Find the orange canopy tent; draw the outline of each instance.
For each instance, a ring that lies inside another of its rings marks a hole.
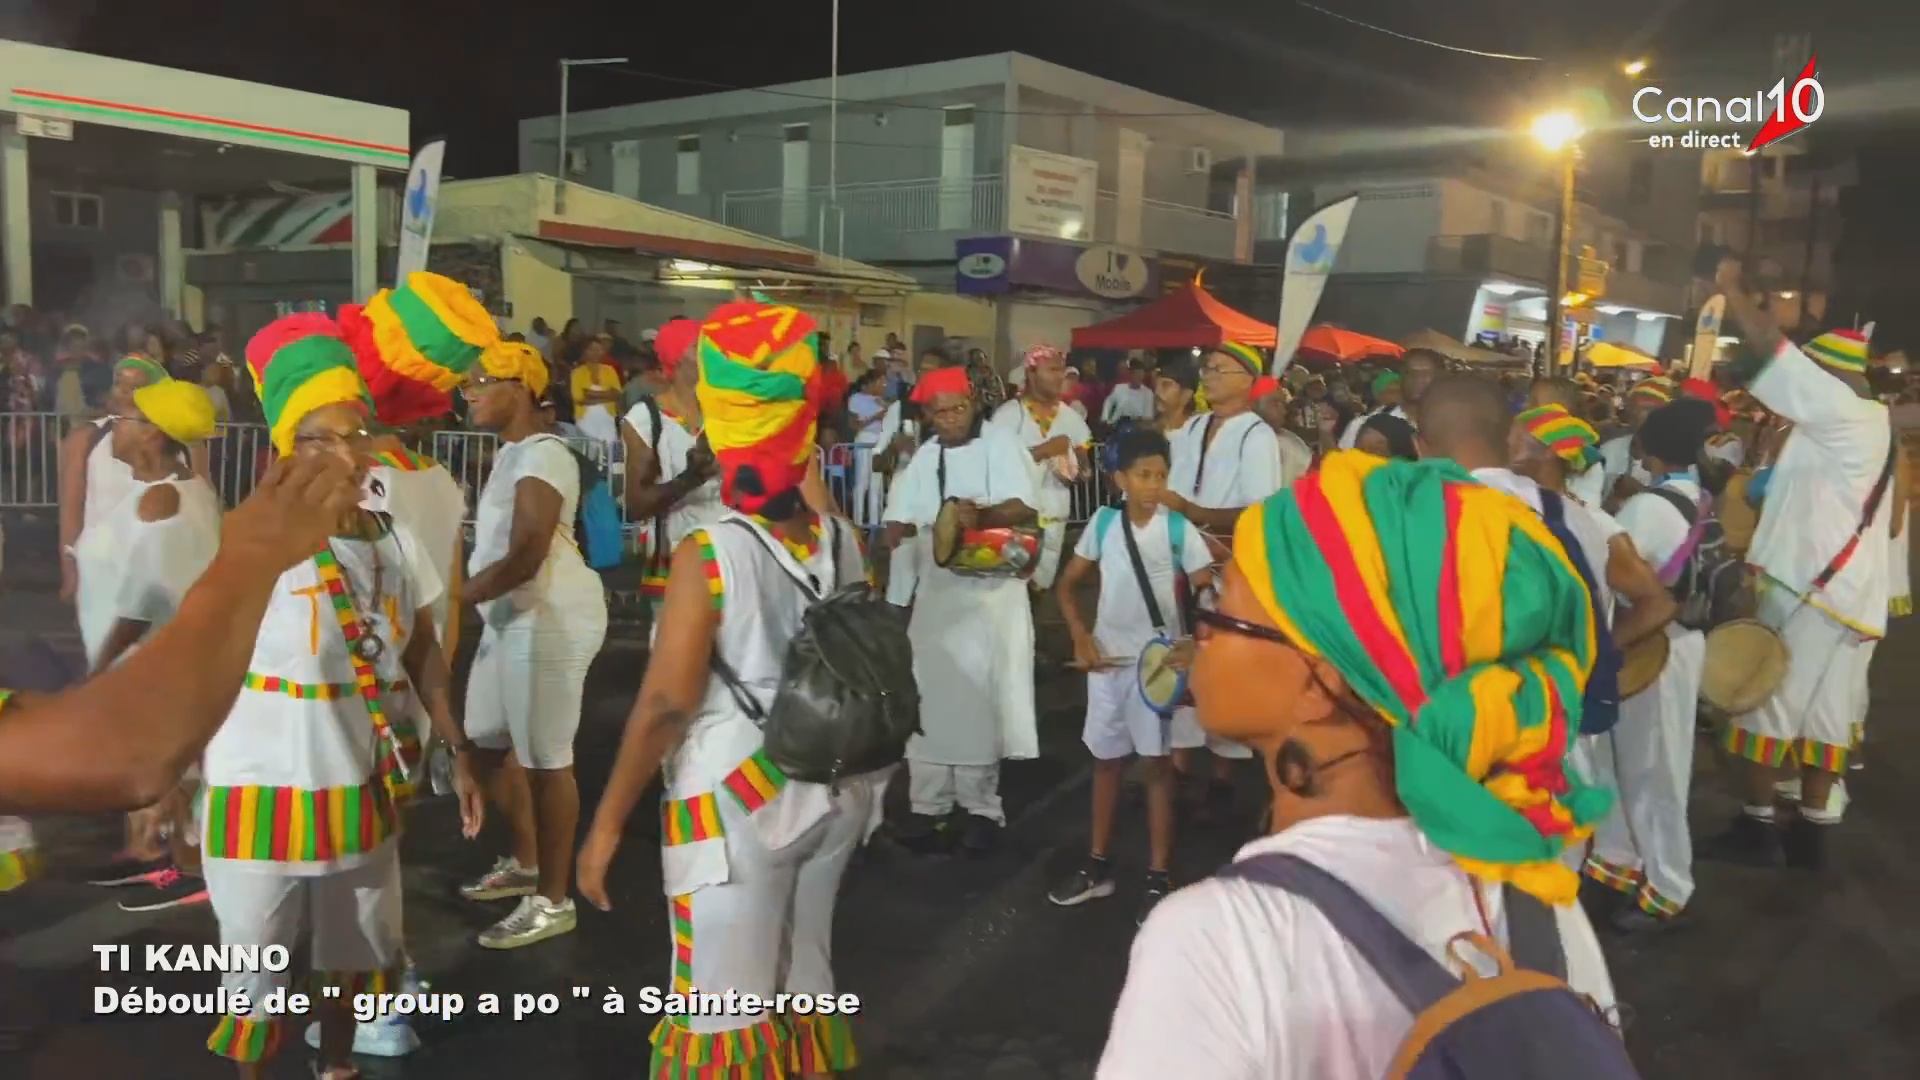
[[[1218,301],[1199,284],[1191,284],[1142,308],[1106,322],[1073,330],[1071,338],[1072,348],[1139,349],[1206,347],[1230,341],[1263,348],[1273,348],[1277,340],[1276,328],[1241,313]]]
[[[1303,336],[1296,359],[1326,363],[1356,363],[1370,359],[1398,359],[1406,350],[1393,342],[1330,326],[1322,325],[1310,328]]]

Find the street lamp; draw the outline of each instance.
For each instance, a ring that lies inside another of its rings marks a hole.
[[[597,66],[626,64],[629,58],[614,58],[574,59],[563,58],[559,60],[560,80],[560,97],[558,127],[558,158],[557,181],[555,191],[555,214],[565,214],[565,190],[568,179],[568,118],[570,73],[572,68],[580,66]]]
[[[1644,73],[1648,67],[1648,61],[1644,59],[1638,59],[1624,65],[1623,72],[1630,78],[1636,78]]]
[[[1585,133],[1582,124],[1572,113],[1561,111],[1544,114],[1536,119],[1531,126],[1532,136],[1542,148],[1561,157],[1561,187],[1556,226],[1556,245],[1552,270],[1552,280],[1547,306],[1547,347],[1545,353],[1547,375],[1558,375],[1563,334],[1563,308],[1568,289],[1568,264],[1571,252],[1576,167],[1579,155],[1579,140]]]

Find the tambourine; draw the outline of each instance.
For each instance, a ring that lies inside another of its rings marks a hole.
[[[1193,704],[1188,689],[1188,672],[1184,666],[1176,667],[1175,659],[1191,659],[1192,639],[1173,639],[1162,636],[1154,639],[1144,647],[1136,663],[1136,673],[1139,690],[1143,702],[1159,716],[1170,716],[1176,709]]]

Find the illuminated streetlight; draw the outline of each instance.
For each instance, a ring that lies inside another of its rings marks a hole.
[[[1551,112],[1538,117],[1533,123],[1531,129],[1532,137],[1544,148],[1551,152],[1561,151],[1579,139],[1584,133],[1583,127],[1575,116],[1568,112]]]
[[[1639,59],[1626,64],[1623,69],[1625,74],[1629,77],[1637,77],[1644,73],[1648,67],[1648,62],[1644,59]]]

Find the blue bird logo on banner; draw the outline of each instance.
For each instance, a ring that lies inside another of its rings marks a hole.
[[[1337,252],[1337,247],[1329,241],[1325,225],[1315,225],[1310,239],[1297,245],[1293,253],[1293,273],[1326,274],[1331,271]]]
[[[428,193],[429,176],[423,167],[415,172],[405,197],[405,206],[407,215],[411,222],[422,222],[431,211],[431,200]]]

